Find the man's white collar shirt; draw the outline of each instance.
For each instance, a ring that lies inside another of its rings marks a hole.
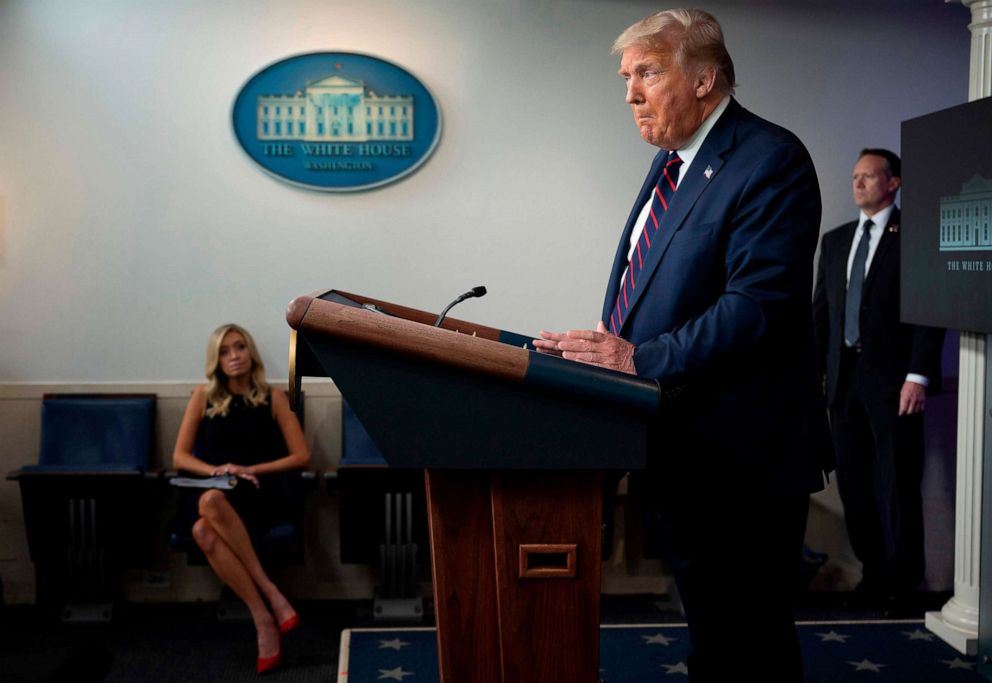
[[[873,225],[870,231],[869,248],[865,268],[865,276],[867,277],[873,257],[876,251],[884,230],[894,209],[894,205],[890,205],[869,217],[864,211],[860,212],[858,225],[855,231],[847,262],[847,281],[849,281],[855,253],[864,231],[864,224],[870,217]]]

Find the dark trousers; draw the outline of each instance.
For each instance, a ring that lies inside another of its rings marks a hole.
[[[663,495],[656,508],[662,543],[683,602],[690,634],[689,675],[690,683],[722,682],[745,679],[756,655],[762,652],[762,676],[769,680],[797,683],[803,679],[802,661],[794,618],[794,599],[799,589],[801,556],[809,502],[809,496],[777,496],[756,490],[745,483]]]
[[[894,595],[915,590],[923,578],[925,566],[921,485],[924,456],[923,414],[898,417],[898,395],[886,395],[878,390],[877,384],[864,378],[859,354],[847,350],[842,359],[837,399],[829,412],[837,463],[837,482],[845,513],[846,526],[853,550],[863,565],[863,579],[859,589],[869,594]]]

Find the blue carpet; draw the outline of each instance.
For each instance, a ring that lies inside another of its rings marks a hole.
[[[845,683],[849,681],[871,681],[879,683],[989,683],[976,670],[975,658],[963,656],[923,627],[923,621],[912,621],[800,623],[799,628],[808,683]],[[381,681],[401,681],[405,683],[437,683],[439,679],[434,629],[352,629],[342,632],[338,683],[377,683]],[[687,630],[684,625],[633,625],[629,626],[602,626],[601,631],[601,679],[606,683],[647,683],[655,681],[686,681]],[[756,652],[752,661],[741,664],[742,680],[762,680],[762,663],[776,654]]]

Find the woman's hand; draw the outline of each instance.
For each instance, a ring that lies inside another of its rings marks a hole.
[[[251,467],[246,467],[232,463],[219,466],[213,471],[212,476],[217,476],[232,475],[251,482],[258,489],[260,485],[258,479]]]

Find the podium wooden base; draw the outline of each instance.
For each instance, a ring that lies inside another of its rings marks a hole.
[[[602,501],[601,473],[593,471],[504,471],[428,470],[426,475],[441,683],[597,683],[599,662],[599,607]]]

